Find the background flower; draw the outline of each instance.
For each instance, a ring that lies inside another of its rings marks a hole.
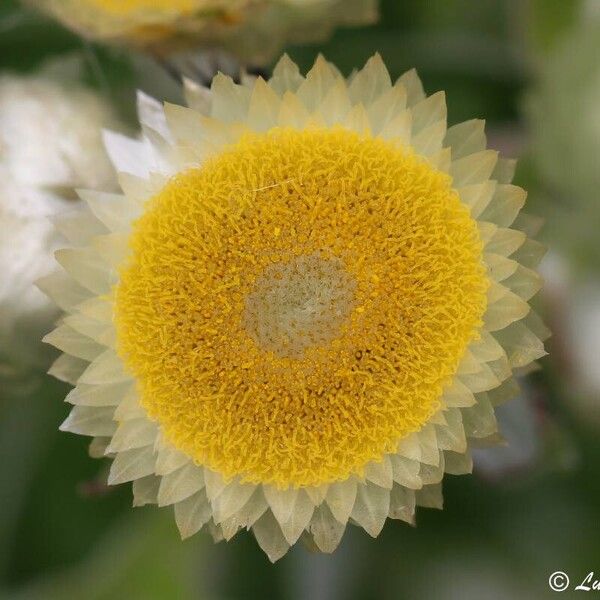
[[[286,43],[312,43],[323,40],[338,26],[359,25],[373,22],[377,15],[377,0],[165,0],[161,2],[144,0],[122,2],[113,0],[25,0],[57,17],[68,26],[92,39],[127,44],[148,49],[160,55],[187,48],[221,48],[229,51],[246,64],[263,64],[274,58]]]
[[[105,126],[117,126],[117,120],[111,107],[97,95],[78,84],[60,80],[61,69],[50,65],[40,74],[28,77],[4,75],[0,79],[0,234],[0,355],[8,370],[8,361],[21,366],[35,364],[40,358],[39,334],[46,328],[55,311],[33,283],[52,270],[53,254],[61,238],[50,221],[53,215],[78,208],[73,189],[79,187],[113,187],[115,176],[102,145],[101,128]]]

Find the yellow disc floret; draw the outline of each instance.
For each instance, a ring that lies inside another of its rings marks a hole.
[[[313,486],[361,473],[367,463],[395,451],[401,438],[420,428],[439,407],[443,388],[453,376],[468,344],[477,337],[485,309],[488,283],[477,226],[451,186],[451,179],[412,153],[382,140],[340,129],[315,129],[275,129],[263,134],[250,133],[202,165],[175,176],[150,202],[131,233],[131,254],[121,270],[115,307],[119,354],[138,381],[141,403],[176,447],[227,478],[239,475],[245,481],[286,486]]]

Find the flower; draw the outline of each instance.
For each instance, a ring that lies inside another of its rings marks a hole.
[[[225,48],[247,63],[269,63],[287,43],[311,43],[326,39],[337,26],[353,26],[375,22],[377,15],[377,0],[24,0],[30,4],[51,14],[76,31],[92,39],[121,43],[149,49],[161,55],[186,48]]]
[[[271,560],[279,559],[301,536],[321,551],[330,552],[338,545],[349,520],[377,537],[388,517],[413,522],[415,505],[441,507],[442,475],[471,472],[470,446],[498,441],[494,407],[518,391],[512,374],[543,355],[546,330],[527,302],[541,286],[534,268],[544,248],[527,236],[537,221],[520,213],[526,192],[509,183],[515,164],[486,149],[483,121],[472,120],[447,129],[444,93],[426,96],[414,69],[394,83],[378,55],[348,80],[321,57],[305,78],[286,56],[278,64],[271,80],[247,79],[242,86],[219,74],[210,90],[188,83],[189,109],[139,97],[145,143],[108,136],[108,150],[121,174],[122,196],[83,192],[90,209],[88,239],[56,255],[71,280],[68,288],[56,283],[52,293],[69,314],[47,340],[65,352],[51,372],[77,385],[66,399],[75,406],[62,429],[94,437],[92,454],[112,456],[109,484],[133,481],[135,504],[173,505],[181,536],[188,537],[207,524],[216,539],[230,539],[241,529],[250,528]]]
[[[62,242],[48,218],[60,212],[75,209],[78,203],[63,197],[64,192],[75,186],[90,187],[106,187],[114,182],[114,173],[101,141],[101,127],[115,125],[115,118],[108,106],[95,94],[77,85],[68,85],[50,79],[49,74],[42,73],[31,77],[4,76],[0,78],[0,266],[2,273],[0,289],[0,362],[13,365],[37,362],[35,347],[39,342],[39,333],[46,329],[55,311],[47,297],[34,286],[34,281],[54,270],[53,252]]]

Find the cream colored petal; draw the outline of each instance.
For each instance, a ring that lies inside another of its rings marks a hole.
[[[392,465],[394,482],[406,488],[414,490],[422,487],[422,482],[419,476],[420,468],[420,461],[409,459],[403,456],[395,455],[391,455],[390,460]]]
[[[522,299],[528,301],[540,291],[543,283],[541,275],[537,272],[519,265],[513,274],[505,280],[503,284]]]
[[[338,73],[332,67],[322,56],[318,56],[314,66],[308,73],[305,80],[300,86],[297,91],[297,96],[307,109],[311,113],[315,111],[322,102],[330,88],[339,77]]]
[[[462,202],[468,206],[472,217],[476,220],[489,204],[494,196],[497,186],[495,181],[488,180],[480,183],[470,184],[457,189]]]
[[[449,173],[451,165],[451,152],[450,148],[442,148],[442,150],[436,153],[432,154],[428,156],[428,160],[431,166],[445,173]]]
[[[253,494],[244,505],[236,514],[236,518],[241,526],[246,527],[250,527],[267,511],[269,507],[262,490],[262,486],[255,486]]]
[[[175,518],[182,539],[189,538],[200,530],[210,520],[212,513],[212,509],[204,491],[201,491],[176,504],[174,508]]]
[[[343,79],[338,79],[330,89],[321,103],[318,108],[318,113],[322,118],[327,126],[331,127],[336,124],[344,122],[345,119],[352,107],[348,94],[348,89]]]
[[[371,462],[366,466],[364,474],[365,479],[379,486],[390,490],[393,484],[392,466],[388,457],[384,456],[382,462]]]
[[[212,100],[212,106],[211,117],[218,120],[226,122],[245,121],[250,103],[251,91],[249,88],[235,84],[231,78],[220,73],[213,78],[211,86]]]
[[[133,504],[134,507],[139,507],[151,504],[157,504],[157,497],[161,479],[153,475],[150,475],[134,481],[132,486],[134,499]]]
[[[493,406],[497,406],[518,396],[521,392],[520,387],[515,378],[510,378],[497,387],[486,392],[489,399]]]
[[[471,409],[469,408],[460,409],[454,408],[444,412],[448,426],[440,426],[436,427],[436,431],[439,449],[450,450],[457,452],[465,452],[467,445],[463,424],[463,420],[461,416],[461,411],[466,411]]]
[[[437,434],[437,428],[432,424],[426,424],[418,433],[421,446],[421,455],[420,460],[422,463],[436,466],[439,464],[439,456]]]
[[[180,502],[204,488],[205,483],[204,474],[204,469],[190,462],[180,469],[162,477],[158,495],[158,506],[166,506]]]
[[[367,110],[369,117],[373,134],[377,135],[384,131],[389,123],[406,110],[407,102],[407,92],[403,85],[398,84],[393,87],[383,94],[371,104],[367,106]]]
[[[523,322],[540,340],[545,341],[551,336],[551,333],[539,316],[535,311],[531,310]]]
[[[501,331],[496,332],[494,335],[506,351],[511,367],[516,368],[521,368],[546,355],[543,342],[521,322],[517,322],[510,325]]]
[[[398,80],[398,83],[405,87],[407,94],[407,103],[410,108],[425,99],[425,94],[422,83],[415,69],[411,69],[403,74]]]
[[[444,132],[441,137],[440,144],[440,149],[446,132],[446,125],[447,111],[444,91],[440,91],[428,97],[412,107],[412,130],[413,136],[435,124],[442,123]]]
[[[118,232],[99,236],[94,239],[91,245],[100,257],[103,262],[113,269],[117,270],[123,263],[126,258],[130,253],[130,237],[129,233]]]
[[[526,239],[526,235],[524,232],[513,229],[503,228],[498,228],[491,239],[487,242],[485,249],[486,252],[497,254],[506,257],[510,256],[522,246]]]
[[[94,437],[92,441],[88,447],[88,453],[91,458],[98,459],[104,458],[105,456],[106,449],[111,439],[110,437]]]
[[[535,240],[528,239],[513,255],[512,258],[520,263],[525,267],[531,269],[535,269],[539,264],[543,257],[545,256],[547,249],[545,245]]]
[[[113,350],[109,349],[104,352],[90,364],[80,378],[80,383],[91,384],[102,384],[115,383],[131,379],[125,372],[123,368],[123,363]]]
[[[484,253],[484,261],[488,268],[488,276],[496,282],[503,282],[516,272],[519,267],[517,262],[502,256],[489,253]]]
[[[356,500],[351,515],[352,520],[365,529],[370,536],[377,537],[383,528],[386,519],[389,513],[390,499],[390,490],[372,484],[358,485]]]
[[[315,508],[314,504],[303,490],[299,490],[294,507],[289,519],[285,522],[280,524],[282,532],[288,544],[291,546],[297,542],[301,535],[310,524]]]
[[[433,485],[424,486],[422,489],[415,492],[416,501],[416,505],[428,508],[443,509],[443,501],[442,488],[441,484],[435,484]]]
[[[472,473],[473,467],[473,461],[471,455],[468,451],[465,453],[460,453],[449,451],[445,451],[444,454],[445,472],[452,475],[460,475]]]
[[[532,238],[538,235],[544,224],[544,218],[528,214],[521,211],[513,223],[512,227],[524,233],[528,237]]]
[[[480,339],[473,342],[469,345],[469,349],[477,359],[480,362],[490,362],[506,356],[503,348],[498,342],[493,335],[486,331],[482,331],[480,335]]]
[[[246,122],[248,127],[255,131],[264,132],[274,127],[277,123],[280,109],[281,101],[279,97],[263,79],[259,77],[253,90],[251,98]]]
[[[480,364],[482,361],[475,357],[468,347],[464,353],[457,370],[457,374],[461,375],[477,373],[481,370]]]
[[[211,518],[207,524],[207,528],[215,544],[225,540],[224,533],[220,525],[215,524]]]
[[[241,510],[254,494],[257,486],[252,484],[243,484],[238,481],[232,481],[225,487],[212,504],[213,508],[215,522],[220,523],[235,515]],[[239,525],[246,525],[244,522]]]
[[[349,478],[347,480],[330,484],[327,493],[325,500],[336,520],[344,525],[348,520],[352,511],[356,499],[357,491],[357,482],[355,478]]]
[[[416,153],[425,157],[433,157],[437,155],[441,152],[443,139],[446,129],[445,121],[439,121],[427,127],[415,135],[413,133],[411,144]]]
[[[498,153],[492,150],[485,150],[453,161],[450,170],[450,174],[453,178],[453,187],[460,188],[470,185],[484,182],[489,179],[492,172],[497,161]]]
[[[454,160],[485,150],[487,143],[485,131],[485,120],[474,119],[454,125],[448,129],[443,145],[451,147],[452,151],[452,156]]]
[[[458,378],[454,378],[451,384],[444,389],[443,399],[446,406],[450,408],[458,408],[472,406],[476,401],[473,392],[463,383]]]
[[[465,431],[469,438],[485,438],[496,433],[498,429],[494,410],[486,393],[477,395],[477,405],[462,410],[462,418]]]
[[[370,123],[368,115],[363,105],[355,105],[352,109],[341,122],[344,127],[361,135],[370,135]]]
[[[285,490],[281,490],[271,485],[265,485],[263,488],[264,495],[275,517],[280,523],[288,521],[293,511],[298,494],[298,489],[293,488],[289,488]]]
[[[219,523],[219,527],[221,528],[224,540],[229,541],[239,532],[242,527],[237,521],[235,517],[232,517],[228,519]]]
[[[100,355],[105,349],[103,346],[83,335],[64,323],[43,338],[43,342],[50,344],[59,349],[71,355],[85,360],[92,361]]]
[[[163,136],[166,140],[171,140],[171,134],[166,121],[164,113],[163,104],[157,100],[138,90],[137,95],[137,106],[139,119],[141,124],[155,130]]]
[[[411,142],[411,138],[412,116],[409,110],[405,110],[404,112],[400,113],[395,117],[386,125],[385,129],[381,131],[380,136],[384,139],[394,141],[404,146],[409,146]]]
[[[161,442],[158,446],[157,451],[157,456],[155,474],[164,476],[169,474],[182,467],[187,463],[190,462],[190,457],[170,445]]]
[[[114,328],[109,324],[93,319],[81,314],[73,314],[64,318],[64,323],[76,331],[85,336],[106,347],[114,347],[116,337]]]
[[[277,521],[271,512],[267,511],[261,517],[252,527],[253,532],[259,545],[267,555],[271,562],[275,562],[284,556],[289,549],[289,545],[285,538]]]
[[[421,464],[419,475],[424,487],[441,482],[443,478],[444,474],[445,462],[444,453],[440,452],[439,464],[437,466]]]
[[[131,481],[153,474],[155,462],[155,454],[151,445],[146,447],[118,453],[112,463],[108,481],[109,485],[114,485]]]
[[[104,145],[111,161],[116,171],[129,173],[143,178],[147,177],[151,169],[152,165],[147,159],[149,156],[144,142],[126,136],[116,132],[105,130],[103,134]]]
[[[273,75],[269,82],[272,89],[282,97],[287,92],[295,93],[302,84],[304,80],[296,63],[290,59],[288,55],[284,54],[275,67],[273,71]]]
[[[482,222],[478,222],[477,225],[481,241],[483,242],[484,246],[492,239],[494,235],[498,228],[497,226],[491,223]]]
[[[206,116],[210,115],[212,108],[213,96],[212,91],[208,88],[184,76],[183,81],[183,88],[185,100],[188,107]]]
[[[93,385],[80,384],[71,390],[65,399],[65,401],[74,405],[87,406],[109,406],[116,407],[122,400],[131,387],[131,383],[127,382],[104,385]]]
[[[116,280],[116,276],[106,264],[92,248],[64,248],[56,251],[55,256],[57,261],[74,280],[87,289],[99,295],[109,293]]]
[[[107,449],[107,453],[114,453],[144,447],[155,443],[158,432],[156,424],[146,418],[139,418],[126,421],[119,424],[110,444]]]
[[[91,318],[108,324],[113,324],[113,303],[109,294],[108,296],[96,297],[89,298],[89,299],[76,306],[76,312]]]
[[[503,228],[509,227],[514,221],[519,212],[524,205],[527,194],[522,188],[511,185],[503,184],[497,186],[495,192],[493,199],[480,216],[480,220],[491,222]]]
[[[62,354],[52,365],[48,372],[48,374],[61,381],[75,385],[79,380],[83,373],[89,365],[88,361],[65,354]]]
[[[141,405],[140,406],[138,395],[135,386],[131,385],[128,391],[117,408],[114,417],[116,421],[126,421],[138,419],[148,419],[147,413]]]
[[[281,126],[291,127],[299,129],[303,128],[309,119],[310,115],[307,109],[298,98],[297,96],[287,91],[283,96],[278,117],[278,124]]]
[[[505,380],[512,376],[512,370],[506,355],[494,361],[488,362],[487,364],[500,383]]]
[[[205,467],[204,472],[204,477],[207,496],[212,505],[223,490],[227,487],[227,483],[220,474]]]
[[[143,206],[141,202],[133,201],[120,194],[111,194],[86,190],[78,190],[78,194],[83,201],[87,203],[93,213],[109,230],[117,232],[122,231],[129,231],[132,222],[140,216],[143,210]]]
[[[61,270],[61,271],[54,273],[40,279],[36,283],[37,287],[45,294],[53,300],[62,310],[67,311],[71,310],[80,303],[91,297],[91,292],[73,280],[70,275]]]
[[[346,526],[335,519],[327,504],[323,504],[315,509],[310,525],[310,532],[315,544],[319,550],[325,553],[331,553],[335,551],[342,539]]]
[[[367,107],[386,92],[390,90],[392,85],[391,79],[388,71],[380,55],[377,53],[368,60],[364,68],[356,74],[348,87],[348,93],[353,104],[361,104]]]
[[[87,245],[92,238],[98,235],[105,234],[108,229],[86,208],[80,208],[76,210],[66,212],[50,217],[55,229],[65,237],[71,246],[78,247]]]
[[[305,488],[305,490],[311,500],[316,507],[325,501],[328,491],[328,485],[321,485],[319,486],[309,487]]]
[[[422,456],[422,451],[420,439],[418,433],[412,433],[400,440],[396,452],[400,455],[412,460],[420,460]]]
[[[530,309],[528,304],[507,288],[497,283],[492,281],[488,293],[488,306],[484,318],[484,322],[488,331],[493,332],[500,330],[512,323],[525,317],[528,313]]]
[[[126,197],[133,203],[144,203],[153,197],[162,190],[168,181],[168,177],[155,173],[151,173],[148,179],[140,178],[128,173],[119,173],[118,178],[119,184]]]
[[[491,369],[486,363],[482,363],[480,371],[474,374],[469,374],[457,376],[457,378],[473,392],[476,393],[489,390],[497,386],[500,382],[499,380]]]
[[[516,160],[510,159],[500,158],[497,163],[493,173],[492,174],[492,178],[496,180],[500,183],[511,183],[514,177],[516,166]]]
[[[60,430],[63,431],[81,435],[96,436],[112,436],[116,429],[116,424],[113,420],[114,407],[99,407],[75,406],[71,411],[68,417],[60,426]]]
[[[401,485],[395,484],[390,493],[390,502],[389,517],[392,519],[397,519],[402,520],[410,524],[414,524],[415,510],[415,506],[416,502],[415,497],[415,491],[407,489]]]

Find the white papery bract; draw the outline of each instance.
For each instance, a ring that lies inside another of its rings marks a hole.
[[[493,407],[515,395],[518,387],[513,376],[543,355],[547,331],[527,302],[541,286],[534,269],[543,254],[543,246],[531,240],[539,221],[521,213],[526,193],[511,184],[515,162],[498,158],[497,153],[487,149],[483,121],[473,120],[447,128],[444,93],[427,96],[414,69],[393,83],[380,57],[375,55],[360,72],[345,80],[336,68],[320,57],[305,78],[286,56],[279,62],[270,81],[247,79],[239,86],[223,75],[216,76],[209,90],[188,81],[185,89],[190,108],[164,106],[140,93],[139,110],[144,136],[141,142],[110,133],[106,136],[108,150],[120,175],[123,194],[80,193],[89,206],[88,220],[72,237],[73,247],[56,253],[63,270],[43,286],[67,313],[61,325],[45,339],[64,352],[50,373],[76,386],[66,400],[75,406],[61,429],[93,437],[90,454],[112,458],[109,484],[133,481],[134,505],[174,506],[176,522],[184,538],[206,526],[217,540],[232,538],[240,529],[250,529],[271,560],[277,560],[300,538],[321,551],[330,553],[337,547],[348,523],[360,526],[375,538],[388,517],[414,523],[416,506],[442,508],[441,483],[445,473],[460,474],[471,472],[470,448],[500,441]],[[409,149],[431,169],[448,174],[461,201],[477,224],[489,283],[486,308],[478,338],[469,345],[452,380],[445,385],[438,409],[427,421],[397,441],[396,450],[364,465],[360,473],[319,485],[287,486],[248,482],[243,473],[227,478],[173,445],[158,421],[151,419],[140,401],[139,387],[120,356],[114,320],[115,295],[134,222],[147,211],[148,204],[176,174],[202,166],[210,157],[217,156],[247,132],[269,132],[278,126],[300,130],[313,127],[357,132]]]
[[[64,242],[49,221],[53,215],[75,209],[78,205],[72,187],[104,188],[114,184],[114,172],[102,143],[101,131],[103,127],[115,126],[116,120],[110,108],[96,94],[77,85],[68,85],[51,80],[49,76],[42,74],[28,77],[4,76],[0,79],[0,268],[2,275],[0,282],[0,353],[5,360],[24,362],[33,362],[40,331],[47,327],[55,310],[46,296],[35,287],[34,281],[54,270],[53,251]]]

